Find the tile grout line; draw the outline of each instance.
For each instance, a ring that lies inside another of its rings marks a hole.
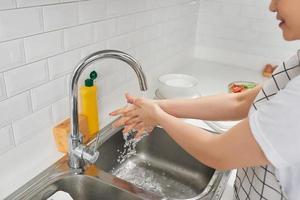
[[[0,100],[0,102],[5,100],[8,99],[7,89],[6,86],[7,88],[6,83],[4,76],[4,73],[1,73],[2,75],[4,87],[3,86],[4,92],[4,98]]]
[[[30,114],[34,113],[34,108],[32,98],[32,92],[30,88],[28,91],[29,96],[28,94],[29,103],[30,102],[29,104],[31,104],[27,106],[30,106],[31,113]]]
[[[11,132],[13,133],[11,134],[13,142],[13,147],[11,148],[15,148],[17,146],[16,141],[15,130],[14,132],[12,121],[10,124]]]

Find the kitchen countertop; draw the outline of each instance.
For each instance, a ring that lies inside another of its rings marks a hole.
[[[52,136],[49,130],[45,130],[45,133],[39,134],[37,140],[32,140],[23,144],[0,157],[1,168],[0,173],[1,180],[0,185],[0,199],[2,199],[11,193],[41,172],[63,156],[63,154],[56,152]],[[176,70],[176,73],[183,73],[192,75],[199,79],[200,83],[199,90],[202,96],[210,95],[214,94],[227,92],[227,87],[228,83],[238,80],[245,80],[257,82],[262,82],[263,79],[259,72],[252,70],[227,66],[220,64],[198,60],[188,67],[183,67]],[[231,200],[233,196],[233,182],[235,176],[233,172],[230,179],[227,187],[221,200]],[[188,120],[188,122],[206,129],[212,129],[200,120]],[[12,162],[14,155],[20,154],[24,154],[24,158]],[[33,146],[40,151],[31,152]],[[41,143],[41,138],[46,143]]]
[[[234,81],[248,81],[260,83],[266,79],[261,76],[261,72],[259,71],[249,69],[245,68],[230,66],[222,64],[198,60],[191,64],[191,66],[178,68],[175,73],[181,73],[190,75],[196,77],[199,81],[199,91],[202,96],[212,95],[220,93],[227,93],[228,89],[228,84]]]

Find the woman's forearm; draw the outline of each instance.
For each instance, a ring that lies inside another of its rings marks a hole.
[[[169,100],[162,100],[158,101],[159,105],[163,110],[171,115],[181,118],[193,118],[207,120],[230,120],[239,119],[243,116],[238,109],[240,103],[236,99],[234,94],[219,94],[221,95],[207,96],[202,97],[195,99]]]
[[[223,161],[221,160],[222,156],[220,154],[220,147],[214,144],[218,135],[212,134],[204,130],[186,123],[182,120],[175,117],[167,113],[162,113],[159,117],[158,121],[160,126],[162,126],[167,133],[184,149],[191,155],[203,163],[211,167],[215,168],[219,168],[219,167]]]
[[[157,115],[157,122],[183,149],[198,160],[207,165],[214,168],[223,170],[226,169],[231,169],[252,166],[261,166],[269,163],[263,152],[253,136],[250,127],[248,118],[243,120],[225,133],[221,134],[213,134],[199,128],[186,123],[182,120],[162,111],[162,112]]]
[[[157,102],[160,107],[166,112],[176,117],[183,118],[190,118],[215,121],[238,120],[242,119],[246,117],[251,106],[253,101],[260,89],[260,86],[243,93],[235,94],[222,94],[210,96],[206,96],[195,99],[169,100],[158,100]]]

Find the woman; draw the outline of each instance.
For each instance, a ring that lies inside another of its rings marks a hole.
[[[152,130],[155,125],[161,125],[171,137],[182,147],[195,158],[209,166],[218,169],[238,169],[235,185],[235,199],[266,199],[270,200],[285,199],[295,200],[300,198],[300,67],[300,52],[277,68],[270,79],[263,85],[239,94],[225,94],[188,100],[164,100],[154,101],[149,99],[137,98],[126,95],[127,101],[134,105],[129,107],[120,109],[111,113],[112,116],[123,115],[114,125],[119,126],[125,125],[124,133],[132,129],[138,130],[138,136],[144,132]],[[300,39],[300,0],[271,0],[270,10],[277,13],[277,18],[280,22],[279,26],[282,30],[284,39],[290,41]],[[212,135],[201,129],[185,123],[178,118],[193,118],[205,120],[240,120],[242,121],[222,135]]]

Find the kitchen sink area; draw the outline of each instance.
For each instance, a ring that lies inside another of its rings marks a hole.
[[[156,128],[151,135],[144,137],[136,146],[136,153],[121,163],[118,160],[120,153],[128,151],[124,146],[124,141],[122,133],[118,132],[111,137],[99,147],[100,158],[96,163],[97,166],[107,172],[115,175],[137,185],[165,197],[173,199],[187,199],[204,196],[207,192],[205,190],[214,175],[215,170],[204,165],[193,158],[188,154],[167,135],[162,128]]]
[[[46,199],[50,196],[57,191],[63,191],[69,194],[76,199],[116,199],[133,200],[140,199],[129,193],[121,190],[117,188],[103,182],[93,177],[86,175],[68,175],[64,176],[58,177],[49,183],[46,187],[38,191],[39,192],[34,194],[29,198],[35,200],[42,199]]]
[[[67,155],[33,179],[8,197],[6,199],[22,199],[45,200],[58,191],[62,191],[67,193],[75,200],[82,200],[105,199],[119,200],[152,199],[211,199],[215,200],[220,199],[227,182],[230,172],[226,171],[221,172],[206,166],[195,159],[188,154],[168,136],[162,128],[156,127],[151,134],[142,138],[139,142],[132,144],[126,145],[121,128],[116,129],[110,124],[101,131],[98,139],[95,139],[89,143],[89,147],[97,147],[100,155],[95,164],[86,166],[84,171],[69,169]],[[130,151],[135,153],[128,154]]]
[[[129,135],[125,136],[122,131],[124,127],[113,128],[113,122],[97,132],[96,137],[88,144],[83,144],[82,136],[79,129],[78,112],[78,84],[79,78],[82,73],[90,64],[100,60],[113,58],[119,60],[124,61],[136,74],[141,91],[147,91],[148,87],[145,75],[138,61],[133,57],[126,53],[116,50],[101,50],[93,53],[86,57],[78,64],[71,77],[70,91],[71,117],[70,124],[71,132],[68,138],[68,154],[46,170],[41,173],[8,197],[6,199],[39,200],[53,200],[55,195],[63,193],[74,200],[84,200],[105,199],[103,200],[149,199],[153,200],[160,199],[203,200],[216,200],[220,199],[226,185],[230,172],[226,171],[221,172],[204,165],[195,159],[186,152],[160,127],[156,127],[152,132],[138,140],[134,138],[134,133],[130,131]]]
[[[224,155],[227,145],[218,145],[225,136],[208,144],[205,137],[196,134],[222,134],[228,131],[242,120],[248,120],[251,128],[253,120],[248,119],[249,108],[257,110],[256,104],[245,106],[241,101],[249,97],[248,103],[256,98],[273,97],[279,90],[286,88],[272,76],[278,75],[280,81],[290,81],[293,76],[292,69],[297,69],[300,56],[299,41],[286,41],[282,18],[277,26],[275,14],[281,9],[270,9],[273,1],[218,1],[196,0],[164,0],[160,1],[138,0],[2,0],[0,4],[0,138],[0,200],[145,200],[230,200],[234,198],[255,198],[255,190],[243,187],[243,179],[238,172],[240,165]],[[159,125],[138,140],[134,138],[136,131],[148,130],[148,119],[142,116],[146,114]],[[249,92],[241,98],[230,93],[240,93],[258,86],[264,86],[262,93]],[[140,106],[135,97],[154,100],[155,107]],[[272,186],[280,184],[282,190],[290,191],[292,187],[285,188],[282,182],[271,184],[269,175],[260,179]],[[125,127],[112,127],[117,117],[123,117]],[[125,111],[127,106],[136,106],[138,113]],[[244,133],[244,126],[236,126],[233,132]],[[180,119],[196,127],[179,126]],[[264,187],[258,195],[269,194],[269,187]],[[261,181],[252,180],[251,185],[260,188]],[[254,134],[257,144],[264,150],[263,144]],[[163,112],[155,112],[158,105]],[[286,70],[279,72],[281,65]],[[130,132],[124,135],[124,128]],[[171,130],[170,135],[164,129]],[[231,170],[219,170],[212,167],[218,168]],[[185,99],[195,99],[190,102]]]

